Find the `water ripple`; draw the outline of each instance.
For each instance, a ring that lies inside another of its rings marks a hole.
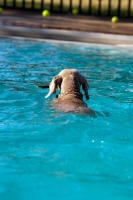
[[[7,38],[0,38],[1,42],[0,57],[0,73],[1,77],[0,84],[0,165],[0,193],[3,199],[45,199],[53,199],[53,195],[62,199],[68,199],[67,196],[69,190],[69,199],[97,199],[97,195],[104,199],[123,199],[130,200],[133,195],[132,189],[133,171],[133,149],[132,145],[133,141],[132,133],[133,115],[133,72],[132,68],[133,60],[133,52],[127,48],[123,48],[110,46],[100,46],[77,44],[50,43],[46,42],[30,40],[19,40]],[[52,95],[48,100],[43,97],[48,93],[48,89],[41,90],[35,86],[49,83],[53,77],[65,68],[76,68],[87,78],[89,85],[90,101],[85,101],[90,108],[101,114],[94,117],[59,112],[50,106],[51,99],[56,95]]]

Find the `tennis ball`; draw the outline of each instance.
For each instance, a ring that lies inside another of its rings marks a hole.
[[[111,23],[116,23],[120,20],[119,19],[117,16],[113,16],[115,17],[112,17],[111,21],[113,22]]]
[[[80,11],[76,8],[74,8],[73,10],[72,8],[72,13],[73,15],[77,15],[79,12]]]
[[[42,13],[43,18],[44,17],[46,17],[50,16],[50,14],[49,10],[44,10]]]
[[[0,6],[0,14],[2,14],[3,10]]]

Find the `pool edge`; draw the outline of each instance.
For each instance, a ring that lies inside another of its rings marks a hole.
[[[78,42],[102,44],[122,45],[133,45],[133,36],[122,35],[118,35],[101,33],[87,32],[79,31],[61,30],[55,29],[51,29],[33,28],[8,26],[0,25],[0,36],[11,36],[22,37],[31,38],[46,39],[50,40],[69,41]]]

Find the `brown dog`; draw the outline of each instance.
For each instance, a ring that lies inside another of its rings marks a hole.
[[[46,98],[50,96],[51,94],[56,93],[56,88],[58,87],[60,91],[58,98],[57,98],[52,101],[52,105],[56,108],[63,111],[68,112],[77,112],[82,113],[93,114],[93,111],[87,107],[86,103],[83,100],[83,96],[81,92],[80,91],[80,86],[82,86],[83,91],[84,89],[86,99],[88,100],[89,98],[88,89],[88,85],[87,81],[84,76],[83,76],[75,69],[64,69],[56,76],[52,79],[52,81],[49,86],[49,93],[44,97]]]

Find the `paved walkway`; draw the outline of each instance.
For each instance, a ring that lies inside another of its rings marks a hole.
[[[33,32],[37,32],[35,30],[45,31],[42,33],[46,39],[47,38],[52,39],[44,34],[44,32],[46,33],[46,30],[52,30],[52,31],[56,30],[55,32],[60,30],[73,31],[77,31],[83,33],[96,33],[122,35],[133,36],[133,20],[122,20],[120,19],[119,23],[113,23],[111,22],[111,18],[102,17],[86,16],[74,16],[70,14],[66,15],[51,15],[50,17],[44,18],[41,16],[41,12],[32,12],[12,10],[4,10],[3,14],[1,15],[0,16],[0,34],[3,35],[7,35],[8,32],[11,35],[26,36],[27,38],[27,35],[22,34],[23,30],[29,30],[31,34],[31,37],[35,37],[34,36]],[[25,28],[26,29],[21,29],[18,34],[18,28],[22,27],[20,28]],[[13,28],[17,28],[15,30],[13,33]],[[42,36],[40,33],[40,38],[42,38]],[[71,40],[74,40],[73,36]],[[114,38],[115,40],[115,35]]]

